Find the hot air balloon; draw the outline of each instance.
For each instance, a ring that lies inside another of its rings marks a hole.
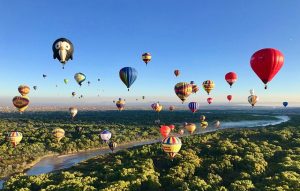
[[[24,112],[28,107],[29,103],[29,101],[28,97],[24,96],[15,96],[12,101],[14,106],[18,109],[20,113]]]
[[[145,98],[145,96],[142,96],[143,101]]]
[[[211,91],[212,90],[214,89],[215,85],[213,81],[211,80],[207,80],[205,81],[204,81],[202,85],[204,89],[208,94],[208,96]]]
[[[207,129],[208,123],[209,122],[204,121],[203,120],[200,124],[201,128],[205,129],[206,127]]]
[[[10,143],[15,147],[21,142],[22,138],[23,137],[21,132],[15,131],[13,131],[9,133],[7,138]]]
[[[56,59],[58,59],[62,64],[64,69],[64,66],[69,59],[73,60],[73,55],[74,49],[73,45],[71,41],[65,38],[60,38],[56,40],[55,41],[52,46],[53,54],[53,58]]]
[[[213,98],[209,97],[208,99],[207,97],[207,101],[210,105],[213,101]]]
[[[156,112],[158,112],[158,113],[162,110],[163,106],[161,105],[157,102],[158,103],[155,103],[151,104],[152,109]]]
[[[60,142],[60,141],[65,135],[65,131],[61,128],[55,128],[52,132],[53,137],[58,141],[56,142]]]
[[[116,103],[116,105],[119,111],[120,111],[124,110],[125,106],[125,100],[122,100],[120,97],[119,99]]]
[[[113,100],[113,103],[115,103],[115,100]]]
[[[82,73],[76,73],[74,76],[74,78],[79,85],[81,86],[84,81],[86,80],[86,76]]]
[[[231,88],[233,84],[237,81],[237,74],[233,72],[230,72],[225,75],[225,79],[230,86],[230,88]]]
[[[19,93],[23,96],[26,96],[28,93],[29,95],[30,89],[27,85],[20,85],[18,88]]]
[[[68,79],[64,79],[64,83],[67,84],[69,80]]]
[[[122,68],[119,72],[120,79],[121,79],[123,83],[127,86],[129,92],[129,90],[130,86],[134,83],[137,78],[138,73],[136,69],[131,67],[126,67]]]
[[[43,75],[44,80],[47,76],[48,75],[43,74]]]
[[[200,116],[200,121],[205,121],[206,117],[203,115]]]
[[[188,123],[185,125],[185,129],[191,134],[193,134],[193,133],[196,129],[196,125],[193,123]]]
[[[190,102],[188,105],[189,109],[193,112],[191,113],[194,113],[198,110],[199,104],[196,102]]]
[[[142,55],[142,59],[146,64],[146,66],[148,62],[150,62],[152,57],[150,53],[145,53],[143,54]]]
[[[112,133],[107,130],[105,130],[101,132],[100,136],[102,140],[106,143],[110,140],[112,134],[110,134]]]
[[[100,82],[100,79],[98,77],[98,82]]]
[[[169,126],[161,125],[160,128],[160,132],[161,134],[164,138],[168,136],[171,131],[171,130]]]
[[[162,148],[171,158],[172,159],[174,158],[176,154],[180,151],[182,145],[181,141],[178,137],[172,136],[168,137],[167,137],[162,140]]]
[[[192,93],[197,93],[199,90],[198,86],[193,82],[195,81],[191,81],[190,83],[192,86]]]
[[[252,109],[254,107],[258,100],[259,99],[258,96],[254,95],[250,95],[248,98],[248,102],[252,105]]]
[[[286,107],[288,106],[288,102],[283,102],[283,106]]]
[[[175,109],[175,106],[169,106],[169,110],[172,111]]]
[[[77,114],[78,110],[76,107],[70,107],[69,110],[70,114],[72,118],[73,120],[74,118]]]
[[[179,70],[175,70],[174,73],[176,77],[180,75],[180,71]]]
[[[250,95],[254,95],[255,94],[254,89],[250,89]]]
[[[221,124],[220,121],[217,120],[213,122],[213,124],[215,128],[219,128]]]
[[[183,135],[184,133],[184,129],[180,129],[178,132],[178,134]]]
[[[72,92],[72,93],[73,98],[76,94],[75,92]]]
[[[89,86],[91,82],[90,81],[86,82],[88,83]]]
[[[271,48],[267,48],[259,50],[252,55],[250,63],[251,67],[253,70],[265,85],[265,89],[267,89],[267,83],[270,82],[279,71],[282,67],[284,63],[284,57],[282,53],[278,50]]]
[[[33,86],[33,89],[36,90],[37,90],[37,86]]]
[[[175,128],[175,125],[172,124],[170,125],[169,126],[172,132]]]
[[[183,104],[184,102],[187,98],[192,92],[192,85],[188,83],[184,82],[179,82],[181,83],[177,83],[174,88],[176,94],[182,101]]]
[[[116,147],[117,147],[117,143],[113,141],[110,141],[108,145],[112,152],[113,152]]]
[[[232,95],[228,95],[227,98],[229,102],[231,101],[233,96]]]

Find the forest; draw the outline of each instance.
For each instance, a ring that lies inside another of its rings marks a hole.
[[[226,129],[200,135],[195,135],[181,138],[183,145],[178,155],[172,160],[162,151],[160,143],[130,149],[88,160],[68,169],[36,176],[26,176],[21,173],[11,177],[5,184],[5,190],[134,190],[268,190],[300,190],[300,120],[298,115],[290,114],[291,121],[279,125],[260,128]],[[25,134],[23,142],[15,149],[9,146],[4,140],[1,144],[1,169],[6,170],[7,163],[12,161],[11,168],[22,163],[26,163],[49,152],[58,153],[63,153],[104,146],[98,135],[101,130],[108,129],[113,132],[113,139],[120,143],[128,142],[133,139],[137,140],[159,138],[158,128],[153,122],[157,116],[149,111],[126,111],[121,114],[113,111],[105,112],[82,112],[80,120],[68,121],[67,116],[62,113],[42,112],[37,114],[31,113],[27,115],[17,117],[1,113],[1,124],[2,138],[5,131],[15,128]],[[247,112],[242,113],[237,111],[227,112],[223,111],[205,112],[205,114],[209,120],[215,120],[217,116],[222,116],[222,121],[249,120],[262,118],[267,119],[273,117],[251,115]],[[170,112],[162,112],[160,118],[165,123],[181,123],[185,121],[198,121],[198,117],[183,110],[176,113]],[[60,127],[66,130],[66,138],[62,139],[61,143],[55,143],[50,132],[55,127]],[[80,133],[76,132],[76,126],[82,126],[84,130]]]

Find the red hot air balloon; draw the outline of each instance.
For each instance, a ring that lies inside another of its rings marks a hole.
[[[171,124],[173,125],[169,125],[169,126],[172,132],[175,128],[175,125]]]
[[[213,98],[207,98],[207,101],[210,105],[213,101]]]
[[[180,75],[180,71],[179,70],[175,70],[174,73],[176,77]]]
[[[267,83],[270,82],[279,71],[282,67],[284,63],[284,57],[282,53],[278,50],[271,48],[266,48],[258,51],[253,54],[251,58],[250,63],[251,67],[253,70],[262,81],[265,85],[265,89],[267,89]]]
[[[233,96],[232,95],[228,95],[227,98],[229,102],[231,101]]]
[[[237,74],[233,72],[230,72],[225,75],[225,79],[230,86],[231,87],[237,80]]]
[[[171,130],[172,129],[168,126],[161,125],[160,130],[161,135],[165,138],[168,137],[169,134]]]

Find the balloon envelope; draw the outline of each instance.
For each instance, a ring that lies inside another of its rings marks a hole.
[[[103,131],[102,131],[100,135],[101,139],[105,142],[108,142],[108,139],[109,141],[112,135],[111,132],[107,131],[109,130],[105,130]]]
[[[191,113],[194,113],[198,110],[199,104],[196,102],[190,102],[188,105],[189,109],[193,112]]]
[[[131,67],[126,67],[122,68],[119,72],[120,79],[121,79],[123,83],[127,86],[129,92],[129,89],[133,83],[134,83],[137,78],[138,73],[136,69]]]
[[[174,88],[174,90],[176,94],[182,101],[182,104],[192,92],[192,85],[186,82],[179,82],[181,83],[177,83]]]
[[[61,128],[55,128],[52,132],[53,137],[59,142],[60,142],[60,141],[65,135],[65,131]]]
[[[237,74],[233,72],[230,72],[225,75],[225,79],[230,86],[231,87],[237,80]]]
[[[168,136],[171,131],[171,130],[169,126],[161,125],[160,130],[160,131],[161,134],[164,138]]]
[[[8,141],[15,147],[21,142],[22,138],[23,137],[21,132],[15,131],[11,132],[10,132],[8,136]]]
[[[178,137],[172,136],[168,137],[167,137],[162,140],[162,147],[165,152],[172,158],[174,158],[176,154],[180,151],[182,145],[181,141]]]

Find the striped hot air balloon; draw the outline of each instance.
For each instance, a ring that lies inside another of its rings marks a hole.
[[[254,95],[250,95],[248,98],[248,102],[251,104],[252,108],[253,108],[259,99],[258,96]]]
[[[208,80],[204,81],[202,85],[204,89],[208,94],[209,95],[212,89],[213,90],[215,86],[215,85],[213,81],[211,80]]]
[[[65,131],[61,128],[55,128],[52,132],[52,134],[57,141],[60,142],[60,141],[65,135]]]
[[[182,145],[182,144],[181,140],[177,137],[173,136],[169,136],[171,137],[167,137],[162,140],[162,148],[164,151],[165,152],[173,159],[180,150]]]
[[[194,113],[198,110],[199,104],[196,102],[190,102],[188,105],[189,109],[193,112],[191,113]]]
[[[119,72],[120,79],[121,79],[123,83],[127,86],[129,92],[129,89],[133,83],[134,83],[137,78],[138,73],[136,69],[131,67],[126,67],[122,68]]]
[[[152,57],[150,53],[145,53],[143,54],[142,55],[142,60],[145,62],[146,66],[148,62],[150,62]]]
[[[192,92],[192,85],[186,82],[179,82],[181,83],[177,83],[174,88],[174,90],[176,94],[182,101],[183,104],[184,102],[187,98]]]
[[[190,134],[194,134],[193,133],[196,129],[196,125],[193,123],[188,123],[186,125],[185,123],[185,128]]]
[[[15,131],[11,132],[10,132],[7,139],[8,139],[9,142],[15,147],[21,142],[22,138],[23,137],[21,132]]]

